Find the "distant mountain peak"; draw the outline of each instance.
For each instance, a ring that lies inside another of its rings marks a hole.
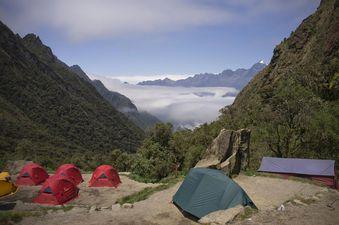
[[[34,43],[38,45],[43,45],[43,44],[41,40],[38,35],[37,35],[33,33],[29,33],[22,38],[27,42]]]
[[[265,64],[264,60],[261,59],[259,62],[261,64]]]
[[[29,33],[22,39],[24,43],[24,44],[30,51],[39,56],[46,62],[56,62],[61,63],[65,66],[66,64],[60,61],[53,53],[50,47],[44,45],[39,36],[33,33]]]
[[[70,67],[70,68],[78,70],[82,70],[80,71],[84,72],[80,66],[76,64],[71,66]]]
[[[206,73],[196,74],[185,79],[181,79],[175,81],[168,78],[155,80],[151,81],[151,80],[140,82],[139,81],[138,85],[149,85],[168,86],[172,86],[195,87],[234,87],[238,89],[242,88],[250,81],[252,77],[263,69],[266,65],[262,60],[255,64],[249,69],[243,69],[243,68],[235,70],[228,69],[224,70],[220,73],[216,74],[212,73]]]
[[[71,71],[75,73],[81,78],[88,82],[91,82],[90,78],[87,75],[82,69],[79,65],[75,64],[76,65],[73,65],[69,67]]]

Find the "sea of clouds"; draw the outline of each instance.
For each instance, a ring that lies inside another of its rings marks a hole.
[[[175,127],[180,127],[193,128],[201,124],[215,120],[219,114],[219,110],[225,106],[233,103],[237,90],[233,88],[223,87],[175,87],[153,86],[144,86],[121,82],[120,80],[107,77],[90,76],[93,79],[100,79],[109,90],[118,92],[130,98],[140,111],[146,111],[154,115],[164,122],[169,122],[173,123]]]

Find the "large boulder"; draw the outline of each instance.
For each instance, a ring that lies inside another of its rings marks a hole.
[[[236,207],[230,208],[226,210],[220,210],[212,212],[209,214],[201,218],[198,222],[202,224],[207,224],[220,225],[224,225],[233,220],[236,216],[244,211],[244,207],[241,205],[237,205]]]
[[[249,157],[250,153],[249,149],[250,141],[250,135],[251,131],[248,129],[243,129],[236,131],[232,130],[228,130],[222,129],[217,137],[215,138],[210,146],[206,151],[202,159],[197,163],[195,167],[201,167],[221,169],[228,175],[234,174],[238,174],[242,170],[246,169],[249,164]]]

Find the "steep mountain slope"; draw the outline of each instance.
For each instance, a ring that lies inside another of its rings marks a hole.
[[[168,86],[172,86],[195,87],[234,87],[240,90],[252,79],[254,75],[261,71],[266,65],[262,60],[251,67],[252,68],[246,69],[238,69],[234,71],[232,70],[225,70],[218,74],[208,73],[194,75],[193,77],[189,77],[185,79],[181,79],[176,81],[166,78],[162,80],[144,81],[137,84],[142,85],[149,85]]]
[[[123,113],[132,121],[138,126],[143,129],[146,130],[152,127],[157,123],[162,122],[158,118],[146,112],[139,112],[137,108],[130,99],[120,93],[108,90],[100,80],[91,80],[87,75],[81,68],[81,67],[77,65],[70,66],[71,71],[75,72],[78,76],[90,83],[94,86],[101,96],[109,102],[114,108]]]
[[[234,125],[240,127],[249,126],[254,129],[255,141],[258,148],[266,149],[270,153],[282,157],[301,157],[332,158],[339,159],[338,153],[339,139],[339,104],[338,100],[339,82],[339,1],[331,0],[326,0],[321,3],[317,11],[306,19],[302,23],[291,36],[276,47],[270,63],[261,73],[257,74],[254,78],[240,93],[231,107],[224,110],[225,121],[234,121]]]
[[[339,160],[339,153],[338,149],[339,143],[339,103],[338,99],[339,81],[339,1],[333,0],[323,0],[315,13],[304,20],[298,28],[293,32],[289,38],[285,39],[274,49],[274,53],[270,63],[266,68],[255,76],[250,82],[238,95],[232,105],[221,110],[222,114],[218,121],[200,128],[194,131],[192,140],[195,140],[203,134],[210,141],[217,135],[221,128],[234,129],[251,128],[252,167],[256,167],[264,155],[271,155],[283,157],[326,158]],[[194,142],[193,145],[201,145]]]
[[[91,80],[87,75],[82,69],[79,65],[73,65],[68,68],[79,76],[79,77],[88,82],[91,82]]]
[[[114,109],[107,101],[103,99],[93,86],[81,79],[75,74],[69,70],[68,66],[55,57],[49,47],[43,45],[39,38],[31,34],[22,39],[17,35],[13,34],[4,24],[0,23],[0,116],[0,151],[3,158],[23,158],[36,160],[48,165],[52,166],[61,161],[74,161],[79,159],[74,156],[89,157],[99,153],[104,153],[117,148],[131,152],[135,151],[143,136],[142,130],[136,126],[121,113]]]

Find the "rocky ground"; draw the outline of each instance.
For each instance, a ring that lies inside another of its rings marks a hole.
[[[177,224],[181,225],[188,224],[197,224],[196,221],[186,217],[171,203],[172,197],[178,188],[180,183],[166,190],[155,193],[147,199],[127,206],[126,208],[114,204],[117,196],[120,196],[140,190],[149,184],[143,184],[133,181],[126,177],[121,176],[123,182],[125,186],[121,186],[120,189],[124,188],[129,190],[120,190],[119,195],[117,189],[107,189],[89,190],[85,185],[81,187],[80,197],[71,203],[76,206],[69,211],[57,210],[49,210],[43,216],[35,217],[26,217],[19,223],[23,225],[43,225],[48,224],[55,225],[66,224],[78,225],[82,224],[91,225],[117,224],[118,225],[134,225]],[[235,179],[245,190],[259,208],[259,212],[244,212],[238,215],[231,223],[236,224],[326,224],[336,224],[339,219],[339,200],[334,202],[339,196],[338,192],[333,190],[303,182],[274,178],[258,176],[251,176],[240,175]],[[18,205],[13,210],[21,210],[33,204],[21,204],[21,209]],[[284,206],[284,210],[278,211],[277,209],[282,203]]]
[[[236,219],[230,224],[239,225],[263,225],[261,224],[274,225],[278,224],[281,225],[337,225],[339,221],[339,196],[337,191],[330,191],[328,192],[318,193],[314,201],[306,200],[307,203],[296,203],[292,201],[285,204],[284,203],[285,209],[284,211],[272,210],[263,210],[253,215],[249,218],[241,219]]]

